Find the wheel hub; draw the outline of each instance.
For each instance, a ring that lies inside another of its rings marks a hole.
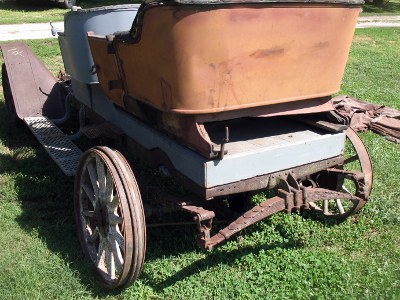
[[[96,206],[94,213],[94,222],[95,226],[97,226],[102,236],[107,236],[109,231],[109,225],[108,210],[106,206],[102,204]]]

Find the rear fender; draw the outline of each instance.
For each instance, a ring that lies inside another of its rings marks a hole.
[[[21,119],[29,117],[45,116],[52,119],[61,118],[65,112],[64,103],[66,95],[66,91],[52,74],[26,44],[22,42],[14,42],[1,45],[5,66],[7,70],[11,92],[15,107],[16,115]]]

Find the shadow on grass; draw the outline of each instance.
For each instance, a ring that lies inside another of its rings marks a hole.
[[[196,261],[180,270],[160,283],[157,282],[145,272],[141,276],[155,291],[160,292],[176,283],[201,272],[220,265],[231,265],[236,264],[238,259],[249,254],[256,253],[262,250],[272,250],[278,248],[290,249],[297,248],[290,240],[288,243],[275,243],[268,245],[264,245],[248,246],[233,250],[221,250],[217,249],[210,253],[204,258]],[[151,260],[151,253],[149,257]]]
[[[85,259],[80,247],[76,231],[73,213],[73,178],[65,176],[47,154],[27,128],[22,125],[16,128],[7,122],[7,115],[4,102],[0,100],[0,140],[10,149],[10,153],[0,155],[0,172],[12,174],[14,179],[14,183],[22,213],[16,220],[22,229],[28,232],[35,231],[51,252],[57,253],[78,276],[82,284],[90,292],[98,297],[110,295],[110,292],[101,287],[95,280],[90,266]]]
[[[85,259],[80,247],[76,231],[73,213],[73,178],[66,177],[51,160],[27,128],[22,125],[16,128],[4,121],[0,123],[0,139],[10,149],[10,153],[0,155],[0,172],[13,174],[16,189],[22,212],[17,221],[21,228],[28,232],[34,231],[38,233],[41,240],[46,243],[47,248],[54,253],[58,253],[60,256],[79,278],[80,282],[94,297],[101,297],[120,294],[121,291],[108,291],[95,281],[91,267]],[[188,277],[217,265],[224,264],[230,265],[243,256],[262,249],[266,250],[278,247],[287,249],[301,247],[300,243],[287,236],[284,243],[243,247],[236,250],[229,250],[217,249],[207,254],[205,258],[194,262],[190,265],[182,269],[161,283],[157,282],[144,272],[142,276],[153,289],[160,291]],[[194,226],[160,227],[148,229],[148,244],[146,257],[149,262],[165,257],[174,257],[190,252],[199,250],[194,239],[198,229]],[[173,214],[167,217],[174,221],[186,221],[191,220],[191,216],[184,214]],[[5,104],[1,100],[0,105],[0,120],[7,120]],[[227,224],[217,224],[213,232],[217,232],[219,228]],[[250,232],[256,228],[245,230]]]
[[[16,220],[21,228],[28,232],[37,232],[40,238],[51,252],[57,253],[75,273],[86,290],[96,297],[103,297],[113,295],[117,295],[122,291],[108,291],[95,281],[91,267],[84,257],[79,244],[73,214],[73,178],[66,177],[52,161],[27,128],[22,124],[16,127],[9,123],[4,101],[0,101],[0,139],[11,152],[0,154],[0,172],[12,174],[19,204],[22,210],[22,214]],[[186,251],[192,251],[196,249],[193,236],[196,232],[195,226],[181,231],[177,228],[168,231],[168,235],[164,228],[150,230],[149,235],[151,239],[157,242],[148,246],[148,257],[155,259],[164,256],[173,256]],[[178,247],[170,247],[171,242]]]

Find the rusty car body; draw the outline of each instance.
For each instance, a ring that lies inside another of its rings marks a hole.
[[[139,275],[143,266],[146,248],[146,220],[154,210],[180,210],[192,214],[198,229],[197,241],[202,248],[211,249],[241,230],[275,213],[310,210],[324,217],[341,221],[359,211],[368,200],[372,187],[372,166],[366,149],[357,135],[333,109],[330,96],[339,91],[362,1],[356,0],[273,1],[269,0],[236,1],[170,0],[145,2],[141,5],[122,5],[72,11],[66,14],[64,32],[58,32],[58,38],[66,73],[57,80],[25,44],[18,42],[1,45],[5,63],[2,69],[5,98],[11,119],[25,123],[66,175],[75,175],[74,205],[79,237],[83,251],[92,263],[97,276],[107,288],[128,287]],[[136,176],[134,167],[119,151],[103,146],[96,146],[83,153],[72,141],[82,135],[94,140],[103,137],[116,137],[135,158],[171,177],[190,192],[184,196],[179,196],[166,189]],[[72,110],[79,111],[79,132],[68,136],[57,127],[69,119]],[[258,191],[269,191],[272,196],[250,207],[250,196]],[[212,232],[213,219],[225,220],[229,225],[217,232]]]

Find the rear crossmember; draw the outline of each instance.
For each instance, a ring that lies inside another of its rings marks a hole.
[[[313,187],[309,187],[298,185],[296,180],[289,175],[288,180],[283,180],[281,184],[282,188],[278,189],[278,195],[265,200],[246,212],[216,234],[211,237],[212,224],[215,216],[215,212],[193,204],[166,197],[166,201],[176,205],[183,211],[189,212],[194,215],[194,220],[197,224],[199,232],[197,240],[199,246],[206,249],[213,249],[214,247],[227,240],[233,235],[250,226],[272,215],[282,211],[289,213],[303,209],[310,209],[310,204],[317,200],[346,199],[364,205],[368,198],[365,193],[365,188],[364,179],[361,173],[348,171],[332,168],[327,171],[346,177],[354,182],[356,189],[355,196],[350,193],[345,193],[323,188]]]

